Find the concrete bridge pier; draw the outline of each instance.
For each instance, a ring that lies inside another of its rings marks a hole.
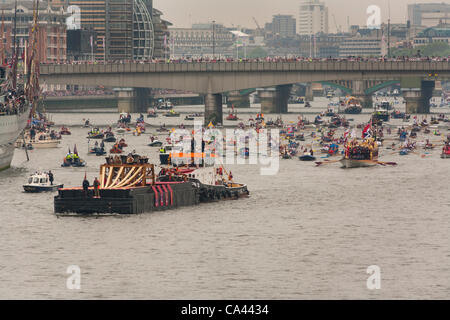
[[[205,106],[205,124],[208,125],[211,121],[214,125],[223,124],[223,113],[222,94],[208,94],[204,96]]]
[[[288,102],[290,95],[291,90],[293,85],[281,85],[274,88],[269,88],[262,90],[258,92],[261,102],[261,112],[269,114],[288,113]]]
[[[150,93],[150,89],[146,88],[118,88],[114,89],[117,100],[118,107],[118,111],[122,113],[122,112],[127,113],[137,113],[146,112],[148,107],[149,97]]]
[[[359,80],[353,80],[351,85],[352,87],[353,96],[359,99],[363,108],[373,108],[373,101],[372,96],[371,94],[367,94],[366,91],[368,89],[369,85],[367,81]]]
[[[435,84],[434,81],[419,81],[420,85],[414,86],[408,85],[404,82],[409,82],[406,80],[402,82],[402,91],[406,104],[406,112],[410,114],[430,114],[430,100],[432,96]],[[403,85],[405,84],[405,88]]]
[[[250,108],[250,95],[241,95],[239,91],[233,91],[229,93],[227,97],[227,107],[230,108],[234,105],[235,108]]]
[[[310,101],[308,102],[314,101],[314,95],[312,85],[310,82],[309,84],[307,84],[305,88],[306,88],[305,93],[305,101]]]
[[[363,108],[373,108],[373,100],[372,95],[362,94],[354,94],[353,96],[357,98],[360,102]]]
[[[290,96],[292,88],[292,85],[281,85],[276,87],[276,96],[277,102],[276,100],[277,109],[278,113],[284,114],[288,113],[288,103]]]

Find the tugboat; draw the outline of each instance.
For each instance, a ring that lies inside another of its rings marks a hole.
[[[58,190],[59,188],[63,188],[64,184],[53,184],[51,183],[49,178],[49,174],[45,172],[46,173],[36,173],[32,175],[28,178],[28,183],[24,185],[23,184],[24,191],[29,193],[52,192]]]

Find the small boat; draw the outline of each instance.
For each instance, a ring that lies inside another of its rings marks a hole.
[[[95,147],[91,149],[90,149],[88,153],[89,154],[94,154],[98,156],[101,156],[106,154],[107,152],[103,149],[105,148]]]
[[[107,132],[105,135],[105,139],[104,137],[103,142],[116,142],[116,139],[113,133],[111,132]]]
[[[24,185],[23,184],[24,191],[29,193],[52,192],[58,190],[59,188],[63,188],[64,184],[53,184],[50,182],[49,175],[48,173],[35,173],[28,178],[28,183]]]
[[[151,143],[147,145],[149,146],[152,147],[160,147],[164,144],[160,141],[156,140]]]
[[[157,107],[157,109],[162,110],[169,110],[173,109],[173,105],[172,102],[168,101],[160,101],[160,102]]]
[[[450,157],[450,144],[447,143],[443,148],[441,156],[442,159],[449,159]]]
[[[410,151],[408,150],[410,149],[402,149],[399,153],[399,155],[403,156],[408,155]]]
[[[153,109],[149,109],[147,114],[147,118],[157,118],[158,116],[158,115],[156,111],[156,110]]]
[[[86,162],[82,159],[79,158],[78,160],[76,159],[70,159],[64,158],[63,162],[61,165],[61,167],[84,167],[86,166]]]
[[[312,107],[310,103],[308,102],[306,102],[304,106],[306,108],[311,108]]]
[[[325,115],[325,116],[330,117],[334,117],[336,114],[335,110],[333,108],[329,107],[326,112]]]
[[[173,110],[170,111],[164,114],[165,117],[180,117],[180,113],[176,112]]]
[[[119,154],[123,153],[123,149],[121,148],[120,148],[119,144],[115,144],[110,151],[111,154]]]
[[[99,130],[98,128],[93,128],[88,134],[88,139],[103,139],[104,137],[104,133]]]
[[[187,116],[183,119],[187,121],[192,121],[196,119],[193,117]]]
[[[231,121],[236,121],[240,119],[238,118],[236,113],[232,114],[234,113],[230,113],[226,118],[226,120]]]
[[[71,135],[71,133],[67,127],[62,127],[59,133],[61,135]]]
[[[128,113],[121,113],[119,116],[119,118],[118,123],[127,124],[129,124],[131,121],[131,115]]]
[[[304,155],[299,157],[299,160],[302,161],[315,161],[316,159],[316,157],[315,157],[309,153],[305,153]]]

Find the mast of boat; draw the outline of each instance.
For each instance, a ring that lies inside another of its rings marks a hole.
[[[39,85],[39,63],[37,60],[37,41],[39,6],[39,0],[36,0],[33,6],[33,26],[32,28],[30,45],[31,51],[30,58],[26,61],[27,65],[27,70],[26,93],[28,98],[32,105],[31,116],[36,112],[36,107],[40,92]]]
[[[0,57],[1,61],[0,62],[0,66],[3,66],[4,62],[4,46],[3,42],[4,36],[4,10],[2,10],[1,24],[0,29]]]
[[[13,52],[12,57],[13,61],[12,68],[12,87],[15,91],[17,84],[17,45],[16,40],[17,26],[17,0],[15,0],[14,15],[13,32],[14,30],[13,41]]]

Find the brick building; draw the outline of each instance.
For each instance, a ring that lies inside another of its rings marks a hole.
[[[65,21],[68,16],[61,8],[55,8],[47,2],[39,1],[38,32],[38,47],[37,45],[38,60],[45,63],[66,61],[66,25]],[[0,4],[0,55],[6,58],[11,57],[13,50],[14,28],[14,1],[5,2]],[[30,36],[33,24],[33,1],[18,1],[17,6],[16,35],[16,42],[18,49],[18,54],[22,55],[30,40]],[[5,26],[2,31],[1,25]]]

